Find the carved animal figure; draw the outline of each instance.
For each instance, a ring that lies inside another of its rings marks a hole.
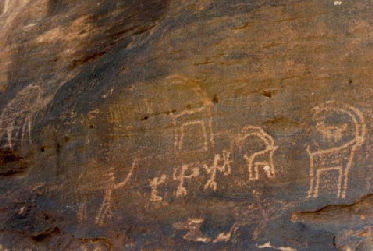
[[[319,193],[320,177],[323,172],[335,170],[338,171],[338,191],[337,196],[340,198],[345,198],[348,185],[348,175],[353,161],[354,155],[359,147],[363,144],[366,133],[366,127],[363,115],[359,110],[351,106],[334,102],[328,102],[320,106],[314,108],[314,117],[318,122],[319,126],[317,128],[323,137],[325,139],[334,143],[342,140],[343,136],[342,133],[349,129],[346,123],[341,126],[326,126],[320,120],[325,120],[327,116],[333,115],[346,116],[350,118],[351,122],[349,123],[354,135],[352,139],[327,149],[319,149],[315,151],[312,151],[310,146],[307,146],[306,150],[310,157],[310,188],[308,193],[308,197],[318,197]]]
[[[20,132],[21,134],[21,146],[27,138],[30,144],[32,141],[31,135],[32,119],[33,115],[43,107],[41,96],[41,91],[40,86],[30,85],[18,92],[16,95],[8,104],[3,110],[0,116],[0,139],[6,134],[8,146],[7,147],[11,149],[13,148],[12,137],[17,138]],[[13,131],[15,133],[13,136]]]
[[[168,78],[172,84],[172,85],[181,87],[190,91],[194,98],[200,102],[200,105],[196,107],[188,109],[182,111],[171,115],[171,118],[175,128],[175,150],[178,152],[207,152],[214,144],[214,135],[212,125],[212,118],[211,109],[213,105],[211,100],[208,97],[204,90],[200,87],[198,82],[193,81],[181,76],[176,75]],[[197,138],[201,144],[196,143],[194,146],[189,146],[185,143],[189,138]],[[190,134],[198,132],[200,135]]]
[[[264,145],[264,149],[258,151],[251,154],[243,153],[243,157],[246,161],[249,173],[249,180],[252,181],[259,180],[259,168],[263,168],[268,178],[272,178],[275,174],[275,168],[273,160],[273,156],[275,151],[278,147],[276,146],[272,137],[259,127],[249,125],[243,128],[241,134],[236,142],[237,145],[241,148],[239,152],[244,152],[242,149],[243,144],[248,141],[253,137],[257,137]]]

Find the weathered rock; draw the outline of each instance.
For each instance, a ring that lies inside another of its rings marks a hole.
[[[0,7],[0,250],[145,250],[160,249],[183,250],[371,250],[373,246],[372,225],[372,164],[371,146],[372,100],[373,46],[371,40],[373,33],[372,2],[365,0],[346,1],[250,0],[168,0],[113,1],[94,0],[78,1],[56,0],[2,0]]]

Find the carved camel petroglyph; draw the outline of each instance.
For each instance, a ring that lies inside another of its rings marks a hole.
[[[254,181],[259,180],[259,168],[263,168],[268,178],[273,178],[275,175],[275,168],[274,164],[273,157],[275,150],[279,147],[275,146],[274,139],[261,128],[256,126],[249,125],[243,128],[241,133],[236,139],[235,144],[237,144],[240,149],[241,154],[243,152],[242,147],[245,142],[249,141],[251,137],[256,137],[260,139],[265,147],[264,149],[253,153],[249,155],[247,153],[243,153],[243,157],[246,161],[249,173],[249,181]]]
[[[212,125],[212,118],[211,109],[213,105],[212,101],[208,97],[204,90],[200,87],[198,82],[189,80],[180,76],[176,75],[168,78],[172,81],[173,85],[182,87],[190,90],[200,103],[198,107],[187,109],[178,113],[172,114],[171,117],[175,130],[175,147],[176,151],[181,152],[188,151],[185,145],[185,139],[189,136],[195,137],[197,135],[189,135],[186,133],[188,129],[187,128],[195,127],[200,129],[201,133],[200,138],[202,141],[202,145],[191,151],[203,152],[207,152],[214,144],[214,135]]]
[[[338,198],[344,199],[346,195],[346,191],[348,187],[348,177],[355,153],[359,147],[363,144],[366,133],[366,127],[363,115],[359,110],[346,104],[343,104],[330,101],[320,106],[314,107],[314,117],[318,124],[317,129],[324,139],[333,143],[343,140],[342,132],[348,130],[346,122],[339,126],[333,125],[326,126],[322,120],[325,120],[327,115],[343,115],[348,116],[351,120],[353,134],[353,138],[346,142],[343,142],[336,146],[326,149],[319,149],[315,151],[311,151],[311,147],[307,146],[306,150],[310,157],[310,188],[308,193],[308,197],[318,197],[319,194],[320,178],[322,172],[331,171],[333,170],[338,171]]]

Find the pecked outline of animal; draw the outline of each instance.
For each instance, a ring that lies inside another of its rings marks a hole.
[[[322,135],[324,139],[325,140],[329,140],[327,141],[333,140],[334,142],[338,142],[342,138],[344,130],[345,132],[347,128],[347,124],[345,123],[340,126],[328,126],[323,122],[319,123],[317,123],[316,127],[317,129]]]
[[[178,113],[172,114],[171,115],[172,122],[174,127],[174,143],[175,151],[179,153],[185,151],[183,148],[185,133],[185,128],[189,126],[199,126],[201,129],[203,141],[203,146],[196,151],[199,152],[207,152],[215,143],[214,139],[214,135],[212,123],[212,108],[213,104],[211,100],[208,96],[206,92],[202,89],[198,81],[194,81],[182,76],[178,75],[173,75],[168,78],[172,85],[178,85],[188,89],[192,91],[195,97],[199,97],[198,98],[201,103],[201,106],[191,109],[187,109]],[[191,150],[190,152],[195,152],[195,150]]]
[[[354,139],[351,140],[339,146],[326,149],[323,149],[312,152],[309,144],[306,148],[306,150],[310,157],[310,187],[308,193],[308,197],[318,197],[319,193],[320,178],[321,172],[325,171],[334,170],[338,171],[338,190],[337,197],[344,199],[346,195],[346,191],[348,186],[348,179],[349,173],[356,150],[364,143],[366,132],[366,126],[364,118],[361,112],[356,108],[346,104],[333,101],[329,101],[324,104],[313,108],[315,112],[313,116],[315,118],[319,116],[324,112],[330,112],[330,111],[341,114],[348,115],[354,124]]]
[[[256,126],[248,125],[243,128],[240,135],[236,138],[235,143],[239,148],[242,153],[242,145],[245,140],[250,137],[254,136],[259,138],[265,145],[265,149],[254,153],[249,156],[245,153],[243,156],[248,166],[249,176],[249,181],[254,181],[259,180],[259,168],[262,167],[266,173],[267,177],[272,178],[275,176],[275,168],[273,158],[274,152],[279,148],[275,144],[274,139],[261,128]]]
[[[8,145],[6,146],[10,149],[13,149],[12,136],[13,138],[13,132],[16,131],[15,137],[18,137],[19,131],[21,129],[21,145],[23,146],[25,142],[25,137],[28,137],[29,144],[33,143],[32,142],[31,128],[32,126],[32,118],[35,113],[38,112],[43,105],[41,95],[41,87],[32,84],[19,91],[13,99],[9,101],[7,106],[3,110],[0,116],[0,139],[6,133]],[[25,134],[28,130],[28,135]]]

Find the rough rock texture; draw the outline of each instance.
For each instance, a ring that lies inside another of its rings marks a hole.
[[[132,0],[0,0],[0,250],[283,250],[373,250],[373,244],[373,158],[372,151],[373,63],[373,2],[369,0]]]

